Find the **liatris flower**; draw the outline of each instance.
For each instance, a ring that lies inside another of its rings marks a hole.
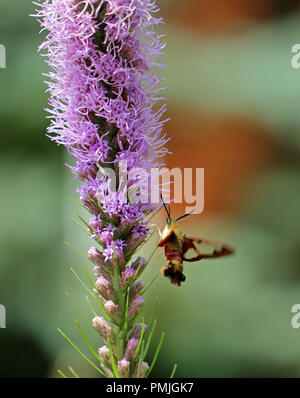
[[[124,359],[118,362],[118,372],[121,378],[128,378],[130,374],[130,362],[127,360]]]
[[[136,324],[145,302],[142,296],[144,284],[138,280],[148,263],[143,257],[131,260],[138,248],[145,242],[150,232],[145,217],[156,207],[151,203],[148,192],[151,185],[148,176],[151,168],[161,166],[161,159],[167,152],[164,146],[168,139],[162,133],[164,123],[161,119],[166,107],[153,109],[161,98],[157,86],[160,80],[154,72],[154,67],[164,67],[160,62],[164,45],[153,28],[163,21],[153,16],[158,10],[154,0],[46,0],[35,4],[40,6],[36,15],[43,29],[48,32],[46,39],[39,49],[47,59],[51,72],[47,74],[51,123],[48,129],[48,136],[59,145],[64,145],[76,161],[71,168],[76,178],[83,182],[79,190],[81,202],[91,214],[91,218],[85,224],[91,237],[98,247],[92,247],[88,252],[88,257],[95,265],[94,269],[96,277],[94,292],[104,312],[104,317],[95,316],[92,323],[107,344],[99,350],[100,372],[108,377],[147,377],[149,367],[143,360],[146,354],[144,350],[146,324]],[[143,192],[136,193],[136,188],[142,180]],[[125,169],[130,177],[126,182],[122,173]],[[142,169],[147,172],[146,176],[135,171]],[[113,182],[112,172],[116,172],[117,176]]]
[[[146,362],[142,362],[141,365],[138,365],[135,370],[133,374],[133,377],[136,378],[143,378],[147,377],[147,374],[149,370],[149,366]]]

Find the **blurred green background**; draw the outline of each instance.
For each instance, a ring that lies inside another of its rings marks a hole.
[[[205,167],[205,212],[201,215],[192,217],[182,225],[187,234],[225,239],[236,246],[238,252],[234,257],[186,265],[187,282],[178,290],[161,277],[157,279],[153,297],[159,296],[157,339],[163,330],[167,336],[153,375],[169,377],[174,362],[178,362],[178,377],[300,377],[300,329],[292,329],[291,322],[293,305],[300,302],[300,186],[299,181],[300,153],[300,70],[291,67],[291,47],[300,41],[300,9],[298,1],[254,0],[241,2],[236,0],[201,2],[197,0],[161,0],[162,13],[166,23],[160,30],[166,35],[167,70],[162,73],[167,87],[168,115],[171,119],[166,128],[171,139],[170,148],[174,154],[167,159],[169,167]],[[29,15],[34,9],[30,0],[2,0],[0,6],[0,42],[7,48],[7,69],[0,69],[0,124],[2,133],[0,165],[1,186],[0,281],[0,303],[7,307],[7,329],[0,329],[0,377],[56,377],[58,368],[64,369],[71,365],[82,376],[98,376],[68,345],[55,329],[59,326],[82,347],[81,338],[74,322],[78,315],[65,296],[66,290],[79,306],[87,311],[86,294],[69,270],[71,266],[80,274],[84,260],[64,244],[65,239],[84,251],[90,242],[72,221],[73,213],[81,209],[68,198],[74,197],[77,184],[65,167],[66,155],[63,149],[55,146],[44,134],[48,122],[44,108],[48,102],[42,75],[48,68],[36,51],[43,37],[38,35],[39,25]],[[156,254],[144,277],[146,282],[159,272],[164,260]],[[91,337],[97,346],[102,344],[96,333],[91,331]],[[145,250],[146,256],[155,246],[156,236]],[[163,228],[164,218],[157,217],[156,222]],[[174,207],[174,212],[181,214],[184,208]]]

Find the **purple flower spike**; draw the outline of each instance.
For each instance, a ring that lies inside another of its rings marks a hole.
[[[47,75],[49,105],[47,110],[50,114],[51,123],[47,130],[48,137],[59,145],[63,145],[74,160],[69,167],[81,184],[77,191],[82,204],[91,214],[88,221],[83,220],[91,239],[97,247],[89,248],[88,257],[95,265],[94,271],[97,278],[94,291],[103,306],[109,320],[96,316],[93,320],[93,325],[105,339],[106,345],[99,349],[100,366],[107,377],[116,377],[116,371],[123,377],[145,377],[149,368],[143,361],[136,370],[141,354],[141,346],[137,345],[141,334],[140,326],[135,326],[136,318],[144,306],[144,300],[140,295],[144,286],[143,282],[134,280],[140,277],[147,265],[147,260],[140,257],[132,263],[132,258],[149,236],[147,217],[155,207],[151,201],[150,193],[159,190],[159,186],[152,186],[150,177],[152,169],[163,166],[162,158],[169,152],[165,147],[168,140],[163,131],[165,123],[163,117],[167,106],[160,106],[162,88],[158,88],[161,80],[155,72],[164,66],[161,62],[164,45],[162,38],[154,29],[163,21],[155,16],[159,10],[154,0],[35,0],[34,4],[39,7],[35,15],[47,35],[39,50],[46,58],[51,70]],[[143,187],[133,200],[133,195],[141,182]],[[111,355],[116,360],[111,364]],[[138,346],[138,353],[133,357]]]

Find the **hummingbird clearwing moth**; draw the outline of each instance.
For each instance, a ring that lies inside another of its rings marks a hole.
[[[170,211],[163,201],[163,204],[168,215],[165,228],[160,235],[160,240],[157,245],[164,248],[164,251],[167,262],[167,266],[161,267],[161,272],[163,276],[169,278],[173,285],[180,286],[186,279],[183,273],[183,262],[194,262],[204,259],[221,257],[233,254],[236,250],[229,245],[223,242],[204,238],[188,237],[184,235],[181,228],[178,224],[178,221],[193,213],[189,213],[175,220],[171,219]],[[195,256],[189,257],[193,252]]]

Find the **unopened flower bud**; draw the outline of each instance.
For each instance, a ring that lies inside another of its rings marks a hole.
[[[102,277],[106,279],[108,279],[108,274],[102,270],[99,266],[96,266],[93,268],[94,274],[97,278]]]
[[[104,306],[107,300],[100,294],[99,293],[97,289],[93,289],[93,291],[97,296],[99,300],[103,305]]]
[[[128,311],[129,316],[130,320],[134,319],[139,313],[144,305],[145,301],[140,295],[139,297],[134,300],[131,304]]]
[[[147,237],[148,232],[147,228],[143,225],[139,224],[137,224],[132,230],[129,238],[127,242],[127,249],[130,250],[135,250],[144,242]]]
[[[139,365],[138,364],[133,374],[133,378],[146,378],[149,370],[149,366],[146,362],[142,362],[139,367]]]
[[[110,264],[106,261],[104,256],[97,248],[93,247],[89,249],[88,254],[88,258],[92,261],[105,272],[111,272],[112,270],[112,268]]]
[[[102,231],[99,235],[99,237],[106,247],[107,246],[112,242],[112,241],[114,237],[114,232],[115,228],[114,228],[110,225]]]
[[[133,338],[128,341],[127,346],[125,353],[125,357],[127,360],[131,360],[134,355],[139,342],[139,340],[135,338]]]
[[[96,215],[100,214],[101,210],[99,206],[97,204],[97,199],[91,196],[91,200],[87,195],[83,194],[80,196],[80,200],[83,204],[85,206],[89,209],[92,214],[96,214]]]
[[[144,332],[143,333],[145,334],[147,326],[146,325],[142,323],[139,323],[135,325],[133,330],[132,331],[130,335],[130,338],[134,338],[139,340],[141,336],[143,330],[144,328]]]
[[[147,260],[145,258],[139,257],[138,257],[136,261],[133,263],[131,267],[136,271],[138,270],[137,274],[137,278],[138,277],[142,274],[145,269],[147,264]]]
[[[105,345],[101,347],[100,347],[98,351],[99,357],[101,361],[110,366],[111,366],[111,360],[109,348]]]
[[[102,364],[100,365],[104,372],[107,378],[114,378],[114,374],[113,374],[112,370],[111,370],[106,366]]]
[[[108,340],[113,343],[115,342],[115,340],[112,329],[111,325],[102,317],[97,316],[92,320],[93,325],[102,336],[104,339]]]
[[[115,296],[115,292],[111,282],[107,279],[102,276],[101,276],[96,280],[95,285],[98,290],[99,293],[105,298],[110,300],[114,300],[116,295]]]
[[[136,280],[130,289],[130,300],[132,300],[136,299],[144,288],[145,286],[143,282],[139,280],[137,282]]]
[[[124,359],[118,361],[117,369],[119,374],[121,378],[129,378],[130,370],[130,362],[128,360]]]
[[[118,324],[120,321],[120,319],[121,315],[117,305],[111,300],[108,300],[104,305],[104,307],[106,311],[110,318]]]
[[[85,178],[89,178],[89,176],[96,178],[96,177],[98,170],[98,166],[97,168],[96,164],[85,164],[78,162],[76,167],[75,170],[79,175],[81,177],[85,179]]]
[[[104,224],[101,220],[99,216],[93,216],[89,221],[88,225],[93,229],[96,231],[101,230],[104,228]]]
[[[122,272],[122,276],[120,282],[121,287],[123,290],[127,289],[132,282],[135,275],[135,270],[132,268],[126,268],[125,271]]]

